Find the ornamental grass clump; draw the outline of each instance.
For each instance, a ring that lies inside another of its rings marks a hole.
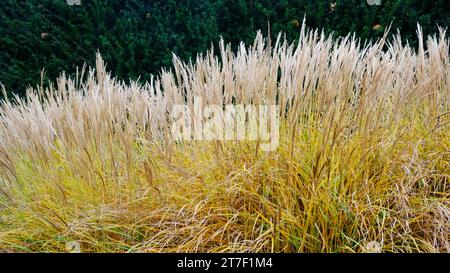
[[[236,53],[221,40],[218,52],[210,51],[193,62],[185,62],[174,56],[173,70],[163,70],[145,85],[134,82],[127,84],[112,77],[99,54],[95,68],[82,68],[74,79],[61,74],[54,86],[29,89],[25,98],[3,101],[0,110],[0,252],[63,252],[73,250],[90,252],[450,252],[450,162],[450,77],[449,42],[443,29],[435,36],[424,37],[418,27],[419,48],[415,49],[403,44],[399,36],[365,44],[351,35],[335,40],[321,32],[306,30],[304,23],[297,43],[290,44],[280,38],[269,40],[258,34],[253,45],[240,45]],[[173,138],[171,110],[179,104],[192,110],[195,98],[201,98],[204,105],[278,105],[279,143],[274,151],[263,151],[259,140],[177,140]]]

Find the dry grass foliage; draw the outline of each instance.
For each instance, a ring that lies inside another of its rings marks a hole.
[[[450,83],[449,41],[441,28],[437,35],[424,38],[418,27],[420,45],[417,50],[401,43],[400,37],[364,44],[350,35],[336,40],[317,31],[306,30],[303,24],[298,43],[289,44],[282,39],[270,40],[258,34],[252,46],[241,45],[236,54],[221,41],[220,52],[211,51],[192,62],[184,62],[175,57],[173,71],[164,70],[147,84],[126,84],[111,77],[99,55],[95,69],[81,69],[74,80],[61,74],[55,87],[29,89],[27,97],[4,102],[0,109],[0,251],[66,251],[67,242],[79,242],[83,252],[450,252],[450,193],[449,189],[450,163],[449,97]],[[204,104],[278,104],[281,110],[280,145],[276,151],[268,153],[259,150],[257,141],[204,141],[174,142],[170,135],[170,112],[174,104],[186,104],[191,108],[195,96],[202,96]]]

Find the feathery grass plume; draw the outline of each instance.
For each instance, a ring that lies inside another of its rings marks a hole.
[[[363,44],[351,35],[335,40],[316,30],[308,31],[303,23],[297,44],[289,44],[279,36],[273,44],[258,34],[252,46],[241,44],[236,54],[221,40],[219,52],[210,51],[193,62],[184,62],[175,56],[173,71],[164,70],[143,86],[135,82],[127,84],[112,78],[98,53],[95,69],[82,69],[75,80],[61,74],[56,86],[28,90],[26,97],[3,102],[0,111],[0,251],[67,251],[67,246],[76,241],[81,252],[441,252],[449,252],[450,194],[449,190],[450,162],[449,98],[450,82],[449,43],[442,28],[436,36],[424,37],[418,27],[419,51],[401,43],[400,36]],[[204,105],[251,104],[277,104],[280,108],[280,143],[276,152],[259,151],[257,141],[174,141],[170,133],[170,112],[176,104],[183,104],[192,109],[195,97],[201,97]]]

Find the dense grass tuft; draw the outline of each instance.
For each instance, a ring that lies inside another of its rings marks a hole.
[[[144,86],[134,83],[127,85],[112,79],[99,55],[96,69],[81,70],[76,80],[60,76],[56,88],[29,90],[26,98],[3,103],[0,112],[0,251],[47,252],[67,251],[68,242],[80,242],[82,252],[441,252],[449,252],[450,194],[449,188],[450,162],[449,100],[450,76],[449,44],[444,31],[424,41],[419,27],[419,47],[417,51],[401,44],[399,36],[391,44],[381,40],[365,46],[351,36],[335,40],[316,31],[308,31],[303,27],[298,44],[290,45],[280,39],[271,42],[258,35],[253,46],[242,46],[235,55],[222,42],[218,56],[213,52],[197,58],[195,64],[185,63],[174,57],[174,71],[164,71]],[[174,142],[170,135],[169,113],[174,105],[182,103],[192,106],[194,96],[201,96],[206,104],[279,104],[281,111],[280,144],[275,152],[260,151],[257,141],[202,141]]]

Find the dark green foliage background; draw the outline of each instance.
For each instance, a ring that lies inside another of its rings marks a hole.
[[[23,95],[27,87],[37,85],[40,81],[40,71],[45,67],[47,79],[53,80],[63,71],[74,74],[76,67],[85,64],[94,65],[95,53],[98,49],[106,61],[110,71],[121,79],[149,79],[151,74],[157,74],[161,67],[171,67],[172,52],[187,60],[208,49],[212,43],[216,44],[220,36],[235,46],[241,41],[251,43],[258,29],[267,34],[269,21],[272,36],[282,30],[291,42],[297,37],[302,19],[306,14],[307,26],[323,29],[327,32],[334,31],[335,35],[345,35],[349,32],[354,32],[363,39],[375,39],[381,36],[385,28],[392,22],[394,29],[399,29],[404,38],[415,44],[416,23],[420,22],[426,34],[435,33],[438,25],[445,27],[449,26],[450,12],[448,0],[428,0],[424,1],[398,0],[384,0],[381,6],[369,6],[365,0],[334,0],[330,1],[296,0],[137,0],[82,0],[82,6],[68,6],[65,0],[0,0],[0,82],[4,84],[9,92]],[[383,27],[378,30],[371,29],[377,23]],[[331,2],[337,2],[333,12],[330,7]]]

